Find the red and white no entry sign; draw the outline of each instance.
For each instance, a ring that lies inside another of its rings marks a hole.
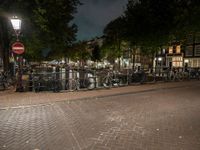
[[[25,49],[24,45],[20,42],[16,42],[12,44],[12,50],[15,54],[19,54],[19,55],[24,53]]]

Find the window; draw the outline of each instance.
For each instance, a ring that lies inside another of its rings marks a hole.
[[[200,56],[200,45],[195,45],[195,56]]]
[[[183,67],[183,58],[181,57],[173,57],[172,59],[172,63],[173,67]]]
[[[195,58],[193,61],[193,67],[198,67],[198,62]]]
[[[173,54],[173,46],[170,46],[169,49],[169,54]]]
[[[164,49],[163,49],[162,52],[164,55],[166,50]]]
[[[181,53],[181,46],[179,45],[177,46],[176,47],[176,53],[179,54]]]
[[[188,56],[193,56],[193,46],[186,46],[186,48],[185,55]]]

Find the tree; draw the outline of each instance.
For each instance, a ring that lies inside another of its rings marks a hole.
[[[132,1],[134,0],[129,0],[129,2],[127,6],[127,10],[125,12],[127,31],[126,33],[128,37],[128,39],[137,45],[141,45],[153,47],[157,47],[164,44],[169,41],[169,39],[171,32],[174,27],[174,10],[176,7],[174,0],[141,0],[138,2]]]
[[[71,52],[70,58],[73,58],[71,59],[77,61],[77,60],[81,63],[81,67],[86,61],[87,60],[91,58],[91,56],[88,50],[87,49],[87,43],[84,41],[80,41],[76,43],[71,46],[70,50],[74,52],[72,54]]]
[[[93,50],[92,49],[92,54],[91,59],[96,62],[100,61],[101,59],[101,51],[99,45],[95,44]]]
[[[105,39],[103,47],[102,47],[104,55],[108,58],[112,60],[115,60],[113,59],[121,57],[122,53],[121,45],[124,38],[124,30],[125,28],[124,23],[124,19],[123,17],[119,17],[117,18],[109,23],[108,23],[104,29],[104,34],[106,38]]]
[[[62,55],[63,52],[67,46],[71,44],[75,40],[77,29],[76,25],[70,23],[73,18],[73,15],[76,11],[76,7],[80,4],[79,0],[42,0],[44,1],[38,0],[32,0],[28,1],[24,0],[2,0],[0,4],[1,9],[8,14],[12,15],[15,9],[15,15],[20,16],[23,20],[22,25],[23,29],[22,33],[24,34],[22,39],[25,44],[26,48],[26,56],[32,59],[44,58],[41,53],[47,49],[49,50],[48,55],[51,59]],[[34,57],[39,55],[40,53],[40,57]]]
[[[178,37],[178,39],[182,39],[189,34],[195,34],[195,33],[200,31],[199,29],[200,27],[200,1],[196,0],[180,0],[182,1],[177,1],[177,6],[175,20],[175,25],[176,25],[173,32],[174,32],[176,37]]]
[[[139,0],[137,1],[133,0],[129,0],[125,13],[127,32],[126,32],[129,40],[140,45],[144,45],[152,47],[160,47],[160,45],[164,45],[174,38],[177,40],[181,40],[189,33],[194,33],[199,31],[200,23],[200,1],[196,0]]]
[[[7,27],[8,23],[5,17],[3,16],[2,15],[0,11],[0,54],[2,54],[3,60],[3,68],[6,72],[8,70],[9,66],[9,40],[8,25]]]

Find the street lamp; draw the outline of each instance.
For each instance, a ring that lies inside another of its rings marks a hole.
[[[16,89],[17,93],[19,90],[20,92],[23,91],[22,80],[22,70],[21,66],[22,68],[21,64],[23,59],[22,60],[22,56],[21,58],[19,54],[18,59],[18,69],[17,80],[17,84]],[[21,29],[21,20],[16,16],[12,16],[14,17],[10,19],[11,23],[16,35],[16,41],[19,41],[19,37]]]
[[[162,72],[163,66],[162,57],[160,57],[158,58],[159,64],[159,77],[161,72]]]
[[[18,38],[20,34],[21,26],[21,20],[16,16],[14,16],[14,17],[10,19],[11,23],[16,35],[17,39],[17,41],[20,39]]]
[[[162,61],[162,57],[159,57],[158,60],[160,63]]]

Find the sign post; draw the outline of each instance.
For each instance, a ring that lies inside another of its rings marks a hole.
[[[18,92],[22,92],[23,91],[22,80],[22,73],[23,75],[22,70],[22,56],[20,56],[22,54],[25,52],[25,48],[23,44],[24,43],[22,43],[18,41],[16,43],[15,41],[12,45],[12,52],[15,54],[19,55],[18,61],[17,59],[18,62],[17,81],[16,91]]]

